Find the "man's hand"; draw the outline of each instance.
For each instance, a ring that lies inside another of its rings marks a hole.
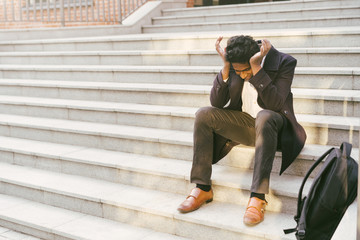
[[[265,39],[263,39],[262,42],[262,44],[260,48],[260,52],[258,52],[251,57],[250,60],[250,64],[254,64],[261,65],[262,60],[264,56],[266,56],[268,52],[269,52],[271,48],[271,44],[269,40]]]
[[[263,59],[271,49],[271,44],[269,40],[265,39],[263,39],[262,42],[262,44],[260,48],[260,52],[258,52],[251,57],[250,59],[250,63],[253,73],[253,75],[257,75],[256,74],[261,68],[261,63]]]
[[[224,63],[224,65],[222,71],[222,76],[223,80],[226,80],[225,83],[229,76],[230,67],[230,63],[227,61],[226,60],[225,56],[225,52],[220,45],[221,40],[222,42],[223,36],[219,36],[216,41],[215,46],[216,50],[222,59]],[[225,49],[226,51],[226,48]]]
[[[225,56],[225,52],[220,45],[221,40],[222,42],[223,36],[219,36],[216,41],[215,46],[216,50],[220,56],[223,60],[225,63],[226,61]]]

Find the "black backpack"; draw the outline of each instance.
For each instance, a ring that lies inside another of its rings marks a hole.
[[[330,240],[348,207],[355,199],[357,195],[358,171],[358,164],[350,156],[352,145],[344,141],[339,149],[335,148],[331,148],[318,159],[309,170],[306,175],[299,190],[297,212],[294,218],[297,223],[296,228],[284,230],[285,234],[296,232],[296,236],[298,240]],[[302,194],[305,183],[312,172],[327,155],[327,157],[320,171],[315,178],[307,196],[302,199]]]

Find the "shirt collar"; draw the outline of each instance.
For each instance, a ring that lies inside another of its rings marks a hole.
[[[265,55],[262,60],[261,65],[262,68],[264,65],[265,59],[267,55]]]

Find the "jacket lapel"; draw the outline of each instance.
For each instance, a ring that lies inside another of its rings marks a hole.
[[[275,79],[280,66],[280,60],[281,60],[279,52],[272,46],[270,50],[265,59],[264,65],[263,67],[265,71],[271,79],[273,81]]]

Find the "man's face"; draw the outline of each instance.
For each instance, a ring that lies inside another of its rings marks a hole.
[[[252,70],[249,64],[247,63],[232,63],[232,65],[237,75],[238,75],[243,79],[246,81],[250,80],[250,79],[253,75]]]

